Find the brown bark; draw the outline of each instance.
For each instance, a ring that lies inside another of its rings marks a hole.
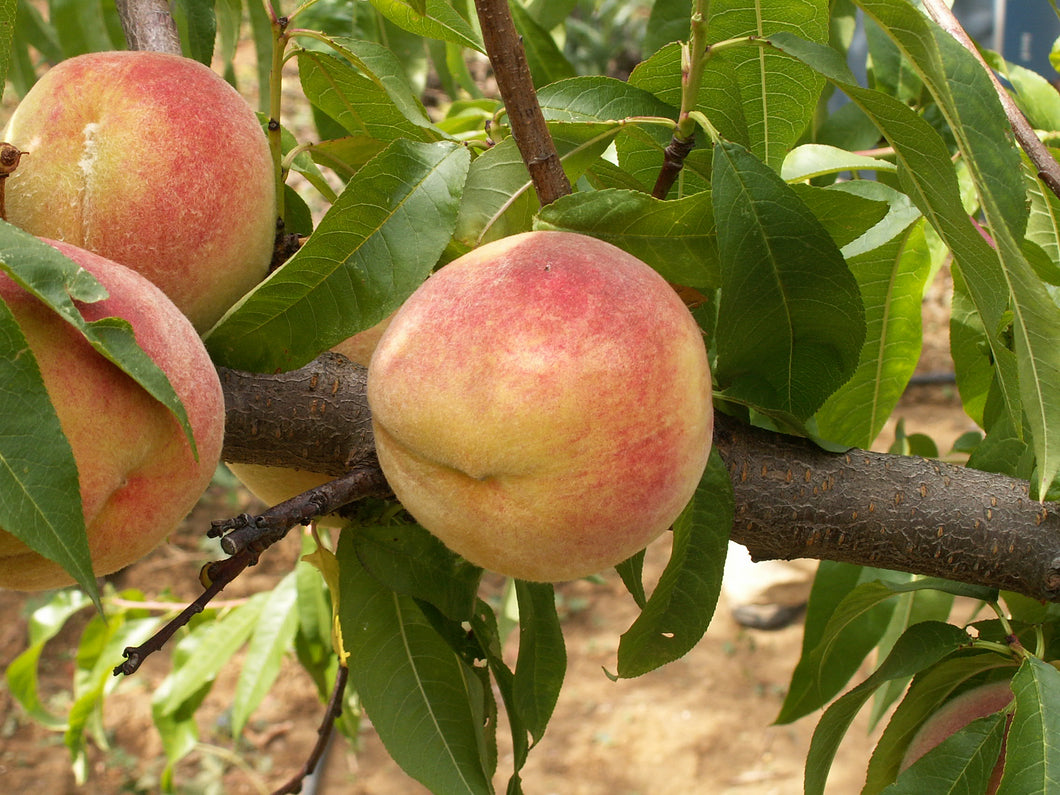
[[[177,30],[171,14],[167,0],[117,0],[116,4],[119,16],[129,49],[162,52],[181,55],[181,47]]]
[[[520,38],[516,30],[507,0],[474,0],[486,48],[505,107],[513,136],[529,172],[541,204],[546,205],[558,198],[571,192],[571,187],[548,130],[535,91]]]
[[[718,413],[714,443],[731,473],[737,510],[731,537],[758,558],[809,558],[841,561],[924,574],[1015,591],[1039,599],[1060,602],[1060,505],[1039,503],[1029,497],[1027,482],[932,460],[851,450],[841,454],[827,452],[805,440],[749,427]],[[288,376],[261,376],[224,371],[223,383],[229,414],[225,451],[226,460],[287,465],[338,475],[347,466],[370,470],[374,465],[363,368],[331,353]]]

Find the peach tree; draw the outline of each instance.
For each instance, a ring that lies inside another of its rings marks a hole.
[[[61,731],[78,767],[112,687],[171,645],[173,669],[151,702],[168,761],[160,786],[175,789],[174,766],[195,745],[195,715],[219,670],[242,648],[245,665],[233,699],[233,733],[240,733],[292,648],[328,703],[322,727],[354,735],[361,707],[402,769],[436,793],[522,791],[520,769],[545,732],[563,682],[565,654],[552,583],[507,580],[504,601],[518,611],[518,629],[482,594],[483,571],[448,550],[396,503],[375,459],[363,366],[331,349],[387,320],[437,268],[486,243],[531,230],[557,230],[600,238],[645,261],[676,288],[705,336],[713,375],[714,449],[695,494],[671,527],[672,552],[659,583],[645,586],[641,551],[615,567],[641,614],[620,638],[612,676],[631,680],[683,656],[699,641],[714,615],[730,538],[760,559],[806,557],[821,560],[807,611],[802,653],[777,721],[792,722],[823,708],[806,763],[805,792],[821,793],[842,735],[863,707],[887,724],[869,764],[864,792],[922,792],[940,782],[982,792],[1005,745],[999,793],[1048,792],[1058,778],[1057,603],[1060,593],[1060,241],[1060,169],[1053,155],[1060,99],[1047,77],[977,48],[940,0],[655,0],[620,27],[618,8],[570,0],[404,0],[276,2],[74,3],[0,2],[1,68],[14,95],[23,96],[47,67],[87,51],[127,49],[169,50],[208,63],[256,100],[280,200],[273,270],[202,335],[226,394],[225,462],[315,476],[260,514],[218,518],[209,529],[224,554],[202,568],[203,596],[158,615],[93,579],[70,457],[42,382],[6,374],[0,404],[0,527],[69,571],[81,588],[56,592],[32,618],[28,649],[6,667],[7,685],[30,715]],[[951,354],[963,409],[981,430],[959,440],[960,465],[903,439],[888,455],[869,452],[914,372],[922,347],[921,299],[941,266],[952,269]],[[0,267],[17,279],[62,285],[39,296],[87,335],[68,299],[93,300],[73,271],[11,224],[0,226]],[[37,697],[37,666],[46,645],[73,614],[94,604],[98,612],[81,638],[71,713],[55,715]],[[904,771],[902,760],[918,728],[964,691],[1008,681],[1011,703],[962,729]],[[228,612],[212,609],[209,601],[289,531],[309,523],[304,557],[275,587]],[[0,313],[5,374],[25,360],[18,323]],[[498,771],[496,727],[501,710],[513,737],[512,768]],[[950,621],[953,597],[978,599],[984,608],[970,624]],[[868,58],[852,47],[858,20],[864,20]],[[236,68],[243,43],[253,51],[251,75]],[[501,653],[509,634],[518,632],[513,662]],[[304,770],[280,791],[297,792]],[[853,682],[867,658],[873,673]]]

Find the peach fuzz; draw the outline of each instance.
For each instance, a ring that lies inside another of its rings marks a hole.
[[[110,295],[98,303],[78,305],[88,321],[112,315],[126,319],[133,327],[138,343],[167,375],[186,409],[199,453],[196,462],[183,429],[170,412],[116,366],[95,351],[75,329],[1,273],[0,298],[10,307],[35,357],[78,468],[83,508],[95,574],[109,574],[146,555],[187,515],[209,483],[219,459],[223,438],[224,408],[220,382],[201,340],[188,320],[158,288],[130,269],[69,245],[52,242],[55,247],[98,278]],[[39,556],[13,536],[0,530],[0,586],[20,590],[39,590],[65,585],[73,581],[58,564]]]
[[[484,245],[443,267],[420,287],[396,313],[370,361],[367,389],[380,465],[396,495],[413,517],[461,556],[482,567],[525,580],[560,581],[592,574],[625,560],[670,527],[693,495],[706,465],[712,438],[711,377],[701,331],[671,286],[645,263],[607,243],[574,233],[543,231],[520,234]]]
[[[155,52],[102,52],[73,57],[48,70],[21,101],[8,122],[3,139],[27,153],[6,183],[7,220],[33,234],[68,242],[135,269],[156,283],[202,332],[266,275],[274,245],[277,217],[273,166],[267,141],[253,110],[229,84],[207,67],[191,59]]]

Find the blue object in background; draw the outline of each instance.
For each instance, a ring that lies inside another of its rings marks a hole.
[[[1049,0],[995,0],[994,42],[992,47],[1010,62],[1037,72],[1052,81],[1058,78],[1057,72],[1049,61],[1049,55],[1055,41],[1060,35],[1060,21]]]

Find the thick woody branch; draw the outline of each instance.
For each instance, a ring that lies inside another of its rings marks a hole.
[[[1060,505],[1039,503],[1029,497],[1027,482],[930,460],[852,450],[843,454],[827,453],[805,440],[751,428],[719,413],[714,443],[731,473],[737,509],[732,536],[757,558],[809,558],[834,560],[924,574],[1011,590],[1042,600],[1060,601]],[[270,380],[266,390],[255,376],[223,379],[227,403],[246,406],[240,429],[253,428],[260,443],[295,433],[297,444],[272,447],[269,464],[307,467],[334,474],[341,461],[374,461],[370,437],[353,430],[368,421],[363,378],[337,375],[335,369],[362,370],[346,360],[309,364],[298,378]],[[323,412],[310,413],[298,407],[309,401],[303,385],[317,367],[330,374],[317,383],[341,384],[353,391]],[[239,431],[230,426],[225,450],[230,461],[247,460],[233,456],[254,450],[256,444],[233,438]],[[303,451],[328,449],[333,460],[307,466]],[[344,450],[337,440],[345,439],[356,446]],[[297,428],[288,420],[293,416],[304,417]]]

